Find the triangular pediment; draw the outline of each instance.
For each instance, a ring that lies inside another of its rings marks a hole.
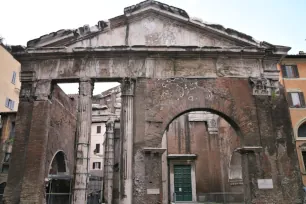
[[[125,8],[124,15],[118,16],[107,21],[99,21],[97,25],[92,27],[86,26],[73,30],[61,30],[28,42],[28,47],[57,47],[64,46],[69,48],[82,47],[120,46],[186,46],[209,47],[269,47],[270,45],[257,42],[250,36],[231,29],[227,29],[220,25],[203,23],[198,19],[191,19],[184,10],[155,1],[149,0],[139,4]]]

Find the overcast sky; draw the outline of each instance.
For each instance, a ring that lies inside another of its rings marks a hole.
[[[252,36],[257,40],[269,42],[273,44],[289,46],[292,47],[290,54],[296,54],[302,50],[306,51],[306,0],[203,0],[161,0],[163,2],[186,10],[190,17],[198,17],[207,22],[221,24],[225,27],[234,29]],[[0,23],[0,36],[5,37],[5,43],[13,45],[21,44],[26,45],[27,41],[61,29],[74,29],[87,24],[92,25],[96,25],[99,20],[105,20],[123,14],[123,8],[138,3],[142,0],[88,0],[84,1],[76,0],[1,0]],[[95,89],[96,93],[104,89],[99,90]]]

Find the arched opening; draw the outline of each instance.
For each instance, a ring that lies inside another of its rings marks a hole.
[[[174,117],[168,124],[163,136],[162,147],[166,149],[162,157],[163,173],[163,203],[174,202],[188,202],[231,203],[244,203],[244,196],[242,174],[241,155],[235,150],[243,145],[243,138],[238,126],[232,119],[225,115],[214,110],[202,109],[188,110]]]
[[[306,122],[305,122],[299,126],[298,131],[298,137],[306,137]]]
[[[65,173],[67,171],[65,156],[64,152],[60,151],[58,151],[55,155],[51,163],[51,165],[49,171],[49,175],[56,175],[61,173]]]
[[[71,199],[71,185],[72,177],[69,173],[66,161],[66,157],[63,151],[59,151],[57,152],[56,152],[50,164],[48,175],[46,179],[46,203],[49,204],[69,204]]]

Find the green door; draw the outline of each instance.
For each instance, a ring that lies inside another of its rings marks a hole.
[[[174,189],[176,196],[176,201],[192,201],[192,191],[191,172],[191,165],[174,165]]]

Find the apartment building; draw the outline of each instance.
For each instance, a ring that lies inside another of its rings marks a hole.
[[[19,62],[14,59],[12,55],[8,52],[4,45],[0,43],[0,97],[0,112],[17,111],[19,99],[19,93],[21,84],[19,80],[20,64]]]
[[[101,196],[102,194],[106,195],[109,190],[104,183],[109,175],[108,174],[116,175],[118,180],[119,156],[119,148],[120,126],[121,100],[121,91],[120,86],[117,86],[101,93],[101,94],[93,96],[92,113],[91,138],[90,147],[90,151],[89,155],[90,159],[89,164],[89,171],[90,175],[89,180],[88,199],[89,203],[95,203],[100,202]],[[107,149],[106,145],[107,141],[106,128],[108,121],[114,121],[114,140],[112,141],[114,145],[113,149]],[[114,185],[111,191],[118,195],[119,190],[119,186]],[[109,157],[108,151],[112,151],[115,155]],[[109,169],[114,169],[114,167],[116,172],[110,172]],[[114,196],[114,200],[118,200],[119,197]],[[113,161],[111,161],[115,157],[117,158]]]
[[[279,68],[281,71],[280,78],[280,82],[284,87],[287,93],[287,98],[291,117],[292,125],[294,132],[294,137],[296,142],[296,146],[300,167],[302,177],[304,186],[306,186],[306,106],[305,102],[306,84],[306,53],[300,52],[296,55],[289,55],[284,58],[280,63]]]

